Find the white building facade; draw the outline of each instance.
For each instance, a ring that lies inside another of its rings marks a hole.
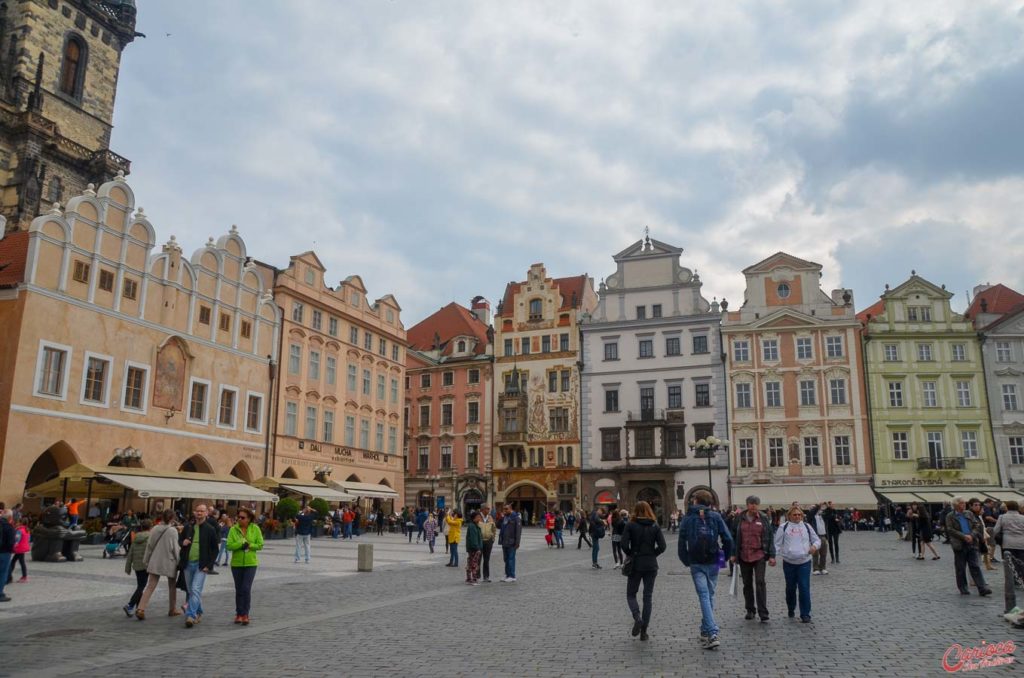
[[[581,482],[584,506],[618,506],[631,509],[637,500],[649,501],[662,521],[672,511],[685,506],[694,490],[710,487],[721,505],[728,503],[727,480],[728,454],[722,452],[710,459],[694,454],[689,445],[710,435],[724,437],[726,429],[725,378],[719,334],[720,310],[701,295],[701,279],[679,262],[683,250],[647,237],[614,256],[617,271],[600,284],[598,307],[581,324],[583,353],[582,384],[583,437]]]

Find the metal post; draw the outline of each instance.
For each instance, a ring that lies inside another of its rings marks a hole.
[[[68,477],[64,477],[62,485],[62,500],[61,498],[62,503],[66,503],[67,499],[67,495]]]
[[[86,514],[85,518],[87,521],[91,502],[91,494],[93,479],[88,477],[86,480],[87,485],[86,506]]]
[[[712,477],[712,470],[711,463],[713,452],[713,448],[709,448],[707,456],[708,466],[708,483],[709,487],[713,492]]]

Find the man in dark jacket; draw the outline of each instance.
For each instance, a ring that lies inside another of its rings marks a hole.
[[[218,531],[207,522],[207,506],[199,503],[194,510],[194,520],[184,528],[179,537],[181,561],[184,571],[186,584],[188,588],[188,600],[185,610],[185,625],[188,629],[200,621],[203,614],[202,595],[206,577],[209,571],[214,566],[219,550],[219,540]]]
[[[840,564],[838,542],[840,533],[842,532],[842,526],[840,517],[834,507],[832,501],[829,501],[823,509],[822,514],[826,524],[828,549],[830,559],[833,564]]]
[[[295,563],[300,563],[300,555],[304,555],[305,563],[309,564],[311,556],[311,539],[314,528],[314,522],[319,515],[313,508],[307,505],[300,512],[296,517],[294,521],[295,535]]]
[[[598,560],[600,545],[600,540],[604,537],[606,528],[605,510],[602,506],[594,510],[589,519],[589,531],[592,542],[592,567],[595,569],[601,569]]]
[[[693,503],[682,523],[678,543],[678,557],[689,568],[700,604],[702,615],[700,639],[701,647],[705,649],[717,649],[720,645],[719,628],[714,619],[714,598],[718,574],[718,552],[732,553],[732,537],[720,513],[712,509],[713,497],[707,490],[699,490],[693,493]]]
[[[516,582],[516,552],[520,546],[522,531],[522,522],[519,514],[513,510],[511,505],[505,504],[500,521],[499,531],[499,542],[502,548],[505,566],[505,577],[501,582],[512,583]]]
[[[979,563],[979,549],[984,547],[983,527],[979,518],[971,511],[967,510],[967,501],[962,497],[956,497],[953,503],[953,510],[948,513],[945,520],[945,531],[954,552],[955,575],[957,587],[962,595],[969,595],[969,589],[965,570],[969,569],[980,596],[987,596],[993,592],[986,585]]]
[[[765,579],[766,563],[774,568],[776,563],[772,524],[769,518],[759,510],[760,499],[756,496],[750,496],[746,498],[747,510],[735,516],[731,525],[731,529],[734,545],[730,560],[733,564],[738,562],[743,581],[743,589],[746,611],[745,619],[754,620],[755,612],[763,623],[769,620]]]

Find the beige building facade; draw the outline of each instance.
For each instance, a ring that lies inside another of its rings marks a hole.
[[[19,502],[24,491],[78,462],[100,466],[115,462],[116,450],[130,447],[142,452],[135,465],[161,471],[192,471],[235,476],[247,482],[269,472],[270,455],[271,363],[276,360],[281,315],[270,294],[271,272],[252,261],[236,228],[185,256],[173,235],[160,247],[155,230],[121,175],[94,191],[90,189],[32,221],[27,232],[8,233],[0,242],[0,439],[0,501]]]

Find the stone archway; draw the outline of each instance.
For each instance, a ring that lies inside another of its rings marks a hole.
[[[686,494],[684,502],[684,512],[691,506],[693,499],[693,494],[698,491],[703,490],[710,493],[713,498],[713,504],[720,507],[719,498],[716,492],[710,487],[702,485],[698,485],[691,488]]]
[[[252,479],[252,473],[249,467],[245,461],[240,461],[234,466],[230,472],[230,474],[246,483],[250,483]]]
[[[548,499],[547,492],[540,486],[528,481],[524,481],[505,492],[505,503],[511,504],[522,516],[524,525],[536,524],[539,518],[548,507]]]
[[[298,479],[298,475],[293,467],[287,467],[283,472],[281,477],[291,479]]]
[[[56,477],[62,470],[80,462],[78,456],[68,443],[62,440],[52,445],[39,455],[30,468],[26,476],[25,483],[26,489],[37,485]]]
[[[636,497],[637,502],[643,501],[649,504],[654,513],[661,523],[663,518],[664,506],[664,499],[661,491],[655,487],[651,486],[645,486],[638,491]]]
[[[183,472],[203,473],[210,474],[214,473],[212,467],[206,459],[199,454],[195,454],[184,461],[179,467],[178,471]]]
[[[346,478],[345,482],[361,482],[360,478],[355,474],[352,474]]]

